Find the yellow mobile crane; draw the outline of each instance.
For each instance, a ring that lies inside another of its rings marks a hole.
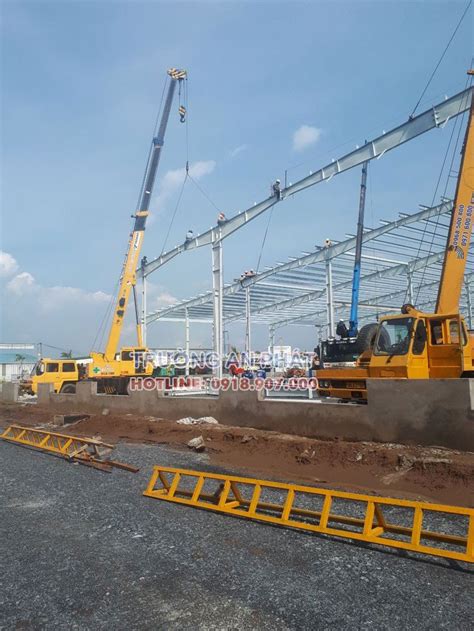
[[[187,71],[173,68],[168,70],[170,81],[158,130],[152,142],[137,210],[134,216],[134,226],[129,240],[127,252],[120,279],[120,284],[106,347],[104,353],[92,352],[86,363],[82,364],[72,359],[41,359],[35,366],[31,380],[31,389],[35,394],[40,383],[52,383],[55,392],[74,393],[78,380],[87,379],[98,381],[98,391],[114,394],[126,394],[130,376],[143,376],[153,374],[153,364],[147,360],[148,349],[143,346],[141,327],[139,323],[136,295],[136,274],[143,242],[146,220],[149,213],[149,207],[172,103],[177,83],[181,84],[187,77]],[[136,347],[125,347],[118,349],[124,319],[131,291],[134,295],[138,343]],[[183,123],[186,111],[181,103],[179,107],[180,119]]]
[[[366,401],[367,397],[366,379],[392,378],[417,379],[474,377],[474,338],[467,329],[464,319],[459,312],[460,298],[471,237],[474,208],[474,96],[471,91],[471,103],[455,197],[450,223],[435,312],[423,313],[410,304],[402,305],[401,315],[386,316],[380,317],[373,347],[361,353],[354,368],[337,368],[317,371],[318,392],[321,397],[333,397],[346,400]],[[474,75],[474,69],[467,74]]]

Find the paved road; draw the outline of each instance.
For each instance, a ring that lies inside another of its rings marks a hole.
[[[120,445],[114,458],[143,466],[137,475],[118,470],[109,475],[6,443],[0,443],[0,629],[77,629],[82,630],[195,629],[332,629],[448,629],[468,630],[474,620],[474,573],[467,565],[365,548],[354,544],[240,520],[141,497],[153,464],[207,469],[206,456],[155,446]]]

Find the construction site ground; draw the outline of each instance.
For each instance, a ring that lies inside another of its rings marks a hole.
[[[231,472],[400,497],[418,498],[474,506],[474,454],[396,445],[311,440],[268,432],[221,426],[187,426],[164,420],[103,414],[57,430],[85,436],[100,435],[104,441],[118,443],[113,458],[141,467],[137,474],[116,470],[108,474],[0,441],[0,507],[2,571],[0,575],[0,629],[335,629],[414,629],[471,628],[474,611],[472,596],[474,571],[469,565],[260,524],[142,497],[154,464],[203,470]],[[47,425],[53,417],[50,411],[31,404],[1,404],[0,423],[5,427],[10,421],[26,425]],[[207,449],[199,454],[187,448],[186,442],[202,434]]]
[[[340,440],[320,440],[247,428],[218,425],[185,425],[156,417],[108,413],[91,415],[84,420],[55,429],[51,424],[54,414],[49,409],[33,404],[9,404],[0,402],[0,426],[6,426],[10,421],[24,426],[45,426],[51,430],[79,436],[99,437],[106,442],[119,442],[168,445],[184,449],[191,439],[202,435],[206,445],[206,453],[210,463],[250,476],[293,481],[357,492],[366,492],[470,507],[474,507],[474,453],[454,451],[439,447],[424,447],[385,443],[351,442]]]

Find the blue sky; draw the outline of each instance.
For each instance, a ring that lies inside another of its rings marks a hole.
[[[2,2],[2,37],[1,250],[11,257],[3,259],[2,341],[40,341],[80,351],[89,351],[120,270],[166,70],[173,65],[189,71],[189,160],[198,165],[199,183],[217,206],[230,215],[266,197],[271,182],[287,170],[293,181],[407,118],[467,3],[453,0],[448,2],[55,2]],[[355,229],[360,172],[353,171],[304,192],[274,212],[261,262],[262,267],[322,244],[326,238],[339,239]],[[386,156],[371,168],[371,204],[366,223],[395,217],[398,211],[415,211],[420,203],[430,203],[450,128],[425,135]],[[143,252],[151,258],[160,252],[177,196],[173,172],[184,167],[187,158],[184,126],[179,124],[175,107],[169,126]],[[153,276],[155,305],[190,297],[211,287],[210,252],[204,249],[178,258]],[[421,104],[420,110],[463,88],[472,53],[472,9],[463,23]],[[255,267],[267,221],[265,215],[225,242],[225,281],[230,281],[246,269]],[[181,242],[187,230],[203,231],[215,223],[216,210],[192,184],[187,186],[167,246]],[[182,328],[163,323],[150,328],[150,344],[160,346],[182,344]],[[312,330],[286,329],[288,343],[312,347]],[[307,147],[294,148],[294,133],[304,125],[317,129]],[[193,341],[202,344],[210,343],[210,327],[194,326]],[[242,326],[231,331],[231,342],[243,343]],[[255,331],[257,345],[265,344],[266,331]]]

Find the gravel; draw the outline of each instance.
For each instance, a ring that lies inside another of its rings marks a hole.
[[[474,571],[470,565],[376,548],[219,515],[142,497],[154,464],[210,470],[206,455],[156,446],[120,444],[112,457],[142,467],[138,475],[116,470],[110,475],[10,444],[0,443],[0,540],[2,567],[0,574],[0,629],[114,629],[247,630],[262,629],[471,629],[474,611],[472,595]]]

